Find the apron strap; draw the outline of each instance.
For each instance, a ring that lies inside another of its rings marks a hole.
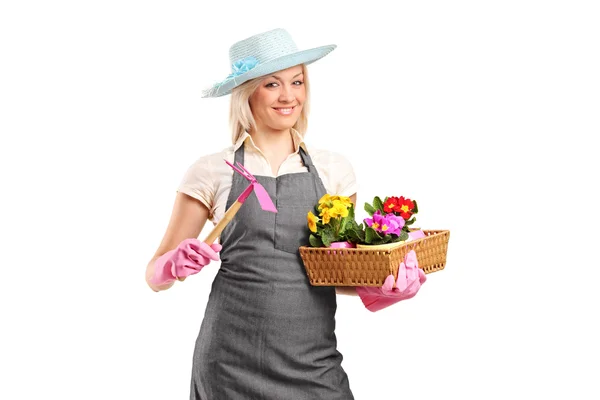
[[[234,165],[237,165],[238,162],[243,165],[245,165],[244,162],[244,152],[245,142],[243,142],[240,147],[236,150],[234,160]]]
[[[305,152],[302,146],[299,147],[299,152],[301,157],[304,164],[307,168],[310,173],[315,174],[317,173],[316,167],[313,165],[311,157],[307,154],[309,153]]]

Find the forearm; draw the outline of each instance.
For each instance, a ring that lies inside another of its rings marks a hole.
[[[351,286],[336,286],[336,294],[343,295],[358,296],[358,293],[356,292],[356,288]]]

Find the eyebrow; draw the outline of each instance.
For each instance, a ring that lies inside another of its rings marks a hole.
[[[275,75],[273,75],[271,76],[279,80],[283,80],[281,78]],[[298,73],[300,74],[295,75],[292,79],[293,79],[303,74],[303,72]]]

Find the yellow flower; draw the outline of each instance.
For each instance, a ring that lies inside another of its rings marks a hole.
[[[323,217],[322,220],[324,224],[328,224],[330,221],[330,219],[332,216],[329,208],[323,208],[321,211],[321,213],[319,215]]]
[[[319,219],[310,211],[309,211],[307,216],[308,224],[309,229],[313,232],[316,232],[317,230],[317,226],[316,224]]]
[[[345,217],[349,214],[348,209],[340,200],[333,200],[333,206],[330,213],[332,217]]]
[[[331,196],[330,195],[326,193],[326,194],[322,196],[320,200],[317,202],[320,204],[322,204],[330,201]]]
[[[344,206],[349,208],[352,204],[352,202],[350,198],[346,196],[342,196],[334,195],[336,196],[331,196],[330,200],[333,202],[337,201],[336,200],[341,202]]]

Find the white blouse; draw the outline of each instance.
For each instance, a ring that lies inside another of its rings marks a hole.
[[[224,160],[234,163],[235,151],[244,143],[244,166],[254,175],[273,176],[271,165],[263,153],[255,144],[251,136],[246,131],[234,145],[229,146],[220,152],[206,155],[199,158],[189,167],[179,185],[177,191],[184,193],[202,202],[210,210],[209,219],[215,225],[221,220],[226,210],[226,202],[231,188],[234,171]],[[325,187],[328,194],[335,195],[350,196],[358,192],[358,186],[353,168],[349,161],[339,153],[307,146],[302,137],[296,130],[292,129],[292,135],[295,151],[284,160],[278,171],[278,176],[291,173],[308,172],[307,168],[303,165],[299,150],[299,145],[303,147],[310,156]]]

